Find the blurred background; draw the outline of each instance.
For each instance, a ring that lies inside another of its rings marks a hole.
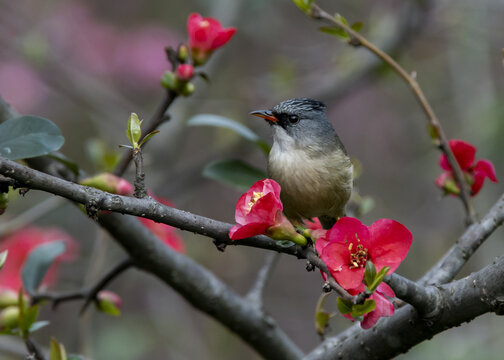
[[[292,97],[312,97],[326,102],[330,119],[350,154],[361,163],[362,173],[354,185],[360,194],[373,200],[374,207],[361,218],[368,225],[380,218],[392,218],[406,225],[414,235],[413,246],[397,273],[415,280],[431,267],[464,231],[464,211],[458,198],[444,197],[433,182],[440,173],[438,153],[426,131],[426,118],[406,84],[364,49],[356,49],[318,30],[319,24],[307,18],[290,0],[139,1],[129,0],[16,1],[0,0],[0,95],[20,113],[48,117],[61,128],[67,141],[61,150],[90,174],[104,170],[103,153],[122,154],[128,115],[134,111],[147,120],[164,97],[159,79],[169,66],[162,48],[186,41],[186,19],[192,11],[218,18],[224,27],[237,27],[235,38],[214,54],[203,70],[210,76],[210,84],[198,79],[193,97],[177,99],[170,111],[172,119],[163,125],[144,151],[148,187],[157,195],[169,199],[176,207],[227,222],[234,222],[234,208],[241,191],[201,176],[206,163],[233,157],[265,170],[266,158],[255,146],[227,129],[185,126],[189,118],[197,114],[214,113],[242,123],[270,142],[270,129],[265,122],[248,116],[249,111],[267,108]],[[492,160],[502,181],[504,152],[504,69],[503,65],[504,3],[500,0],[432,0],[337,1],[321,0],[317,3],[327,11],[344,15],[350,22],[363,21],[362,34],[394,55],[408,71],[414,71],[449,138],[464,139],[478,147],[477,158]],[[109,287],[123,298],[123,315],[116,319],[92,310],[79,319],[79,303],[64,304],[54,313],[46,305],[42,317],[52,324],[38,333],[35,339],[45,345],[53,335],[72,353],[80,353],[94,359],[259,359],[255,352],[217,322],[192,308],[176,293],[151,276],[131,269]],[[0,221],[0,236],[17,229],[11,224],[38,205],[35,215],[27,221],[41,227],[60,227],[80,243],[79,259],[64,265],[55,289],[70,290],[91,283],[126,254],[72,204],[32,190],[23,199],[13,198]],[[265,308],[305,352],[321,342],[314,328],[314,310],[323,282],[318,274],[306,272],[304,262],[282,255],[265,292]],[[504,319],[488,314],[419,345],[399,359],[441,358],[446,359],[500,358],[504,348],[501,337]],[[179,231],[189,256],[204,265],[242,295],[248,291],[265,259],[265,250],[228,247],[224,253],[217,252],[210,239]],[[502,228],[492,235],[464,268],[459,278],[483,267],[504,251]],[[503,191],[502,184],[487,183],[473,202],[480,216],[486,213]],[[7,350],[17,342],[2,336],[0,344],[1,359],[21,359]],[[338,315],[331,320],[332,335],[351,324]],[[328,307],[334,307],[335,298],[329,298]],[[124,178],[133,181],[131,169]]]

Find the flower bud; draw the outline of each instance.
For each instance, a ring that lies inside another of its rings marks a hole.
[[[269,227],[266,232],[266,235],[270,236],[272,239],[279,240],[288,240],[293,242],[301,246],[306,246],[307,242],[306,238],[302,235],[296,232],[293,226],[285,216],[281,215],[280,221],[273,226]]]
[[[188,82],[184,84],[183,88],[182,88],[180,93],[184,96],[186,96],[186,97],[190,95],[194,92],[195,88],[194,84],[190,82]]]
[[[9,288],[5,288],[4,287],[0,288],[0,309],[6,308],[6,307],[19,304],[18,303],[18,294],[13,290]]]
[[[120,310],[122,305],[122,301],[120,297],[116,293],[106,290],[101,290],[97,295],[97,308],[101,311],[110,315],[116,316],[120,316]]]
[[[101,174],[81,180],[81,184],[99,189],[110,193],[127,196],[131,195],[133,192],[133,186],[127,181],[121,178],[109,173],[101,173]]]
[[[8,306],[0,312],[0,329],[9,329],[17,327],[17,326],[19,322],[19,317],[20,311],[18,306]]]
[[[184,44],[180,44],[177,50],[177,59],[182,63],[186,62],[187,58],[188,60],[189,52],[188,47]]]
[[[177,79],[174,73],[170,71],[166,71],[163,75],[161,79],[161,85],[165,88],[169,90],[175,90],[177,86]]]
[[[181,64],[177,69],[177,78],[182,81],[186,82],[190,80],[191,80],[194,75],[194,68],[192,65],[188,64]]]

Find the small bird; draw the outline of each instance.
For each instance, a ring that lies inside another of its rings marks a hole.
[[[301,224],[303,220],[318,217],[325,230],[331,228],[338,218],[344,216],[345,212],[344,208],[351,195],[353,178],[353,167],[346,150],[328,119],[325,113],[326,106],[322,102],[307,98],[300,98],[283,101],[269,110],[254,111],[249,114],[266,119],[273,128],[273,145],[270,152],[268,162],[268,176],[279,183],[281,187],[281,199],[284,206],[284,213],[294,224]]]

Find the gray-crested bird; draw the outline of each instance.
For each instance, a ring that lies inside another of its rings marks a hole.
[[[311,219],[317,216],[325,229],[330,228],[338,218],[344,216],[345,212],[344,208],[351,195],[353,178],[353,166],[342,143],[328,119],[325,111],[326,107],[324,103],[316,100],[304,98],[283,101],[269,110],[254,111],[249,114],[266,119],[273,129],[273,145],[270,152],[268,162],[268,176],[279,183],[281,187],[281,199],[284,206],[284,214],[295,223],[302,223],[303,219]]]

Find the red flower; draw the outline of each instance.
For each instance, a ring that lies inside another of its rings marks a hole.
[[[234,27],[224,29],[218,20],[211,18],[203,18],[200,14],[194,13],[189,16],[187,24],[187,28],[189,36],[189,45],[191,49],[194,63],[196,65],[200,65],[204,64],[212,52],[225,44],[229,41],[236,31]]]
[[[176,251],[181,253],[185,253],[185,247],[184,243],[177,233],[175,228],[166,224],[156,222],[152,220],[144,218],[139,218],[142,224],[150,230],[164,243],[169,246]],[[155,197],[151,195],[151,196],[161,203],[168,206],[172,206],[171,202],[163,198]]]
[[[267,229],[282,222],[284,216],[282,214],[283,206],[280,200],[280,185],[272,179],[265,179],[257,182],[244,194],[240,198],[237,203],[235,213],[235,218],[237,225],[233,226],[230,231],[230,238],[233,240],[245,238],[252,236],[266,233]]]
[[[176,70],[177,78],[183,81],[187,81],[191,80],[194,75],[194,68],[192,65],[188,64],[180,64]]]
[[[360,324],[363,329],[368,329],[374,326],[380,317],[386,317],[394,315],[394,306],[388,298],[394,298],[395,294],[391,288],[387,284],[382,282],[375,291],[369,298],[375,301],[376,305],[375,309],[372,311],[363,315],[363,319]],[[365,290],[363,285],[359,290],[351,290],[348,292],[352,295],[356,295],[360,292]],[[346,314],[345,317],[350,320],[355,321],[350,314]]]
[[[465,176],[465,179],[471,187],[471,195],[474,196],[481,190],[486,176],[493,182],[497,182],[495,169],[492,163],[488,160],[478,160],[475,164],[475,154],[477,149],[471,144],[461,140],[449,140],[449,145],[453,152],[455,157]],[[459,195],[460,189],[454,178],[453,171],[445,155],[443,153],[440,158],[440,166],[444,171],[436,180],[436,185],[448,193]]]
[[[393,220],[387,219],[380,219],[368,227],[355,218],[345,217],[339,219],[329,231],[326,237],[319,238],[316,243],[316,248],[322,260],[328,267],[331,274],[344,289],[357,289],[361,286],[367,261],[371,260],[375,266],[377,272],[386,266],[390,267],[388,274],[393,273],[406,256],[412,241],[412,234],[405,226]]]
[[[32,249],[42,244],[63,239],[67,246],[66,251],[55,260],[46,275],[43,283],[47,285],[54,284],[57,277],[58,264],[62,261],[69,261],[74,259],[77,253],[78,245],[74,239],[61,230],[55,228],[47,229],[32,227],[28,227],[19,230],[0,240],[0,251],[8,250],[8,256],[3,268],[0,271],[0,284],[2,288],[9,288],[17,292],[22,286],[21,272],[25,261]]]

